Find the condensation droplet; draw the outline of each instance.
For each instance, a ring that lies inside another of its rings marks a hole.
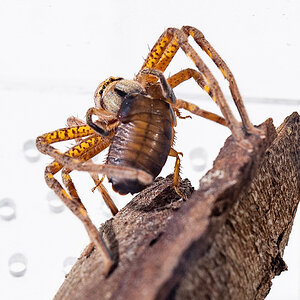
[[[40,152],[37,150],[36,145],[34,140],[30,139],[31,140],[27,140],[23,145],[23,150],[25,157],[28,161],[34,163],[32,162],[37,162],[40,158]]]
[[[193,169],[196,171],[203,171],[205,168],[207,164],[207,153],[204,148],[198,147],[191,151],[189,155],[192,165]]]
[[[65,207],[65,206],[61,199],[52,191],[49,191],[47,195],[47,199],[50,210],[55,213],[59,213],[63,211]]]
[[[69,273],[76,262],[78,260],[75,257],[71,256],[67,257],[63,262],[63,270],[64,274],[68,274]]]
[[[16,216],[16,208],[15,203],[12,199],[8,198],[5,198],[0,200],[0,215],[1,219],[8,221],[9,221],[15,218]]]
[[[16,277],[22,277],[26,273],[27,267],[27,260],[25,256],[21,253],[15,253],[10,257],[8,262],[9,270],[12,275]]]

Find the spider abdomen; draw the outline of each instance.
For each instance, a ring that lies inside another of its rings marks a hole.
[[[136,94],[126,98],[121,106],[119,114],[119,119],[121,123],[117,128],[108,153],[107,164],[131,167],[145,171],[150,174],[155,178],[160,172],[166,161],[173,141],[174,131],[174,118],[173,111],[170,105],[164,101],[140,94]],[[130,179],[116,178],[110,177],[107,179],[112,183],[113,189],[121,194],[133,193],[132,194],[139,192],[146,187],[137,178]]]

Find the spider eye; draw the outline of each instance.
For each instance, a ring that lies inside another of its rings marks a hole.
[[[111,83],[115,81],[117,81],[122,79],[124,78],[118,77],[109,77],[109,78],[102,82],[98,87],[95,94],[95,97],[100,96],[101,99],[103,94],[103,93],[106,87]]]

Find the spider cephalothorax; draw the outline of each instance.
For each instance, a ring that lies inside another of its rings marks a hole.
[[[69,127],[60,129],[37,137],[37,146],[40,151],[53,157],[55,161],[46,167],[45,174],[46,182],[72,211],[84,223],[92,243],[103,254],[105,266],[104,273],[108,273],[113,264],[110,253],[98,231],[89,218],[69,174],[73,169],[89,172],[106,203],[114,215],[119,211],[108,194],[102,182],[106,175],[116,191],[122,194],[139,192],[153,181],[160,172],[168,157],[172,156],[176,158],[174,173],[174,188],[179,196],[184,197],[179,189],[180,153],[173,148],[174,134],[174,128],[176,124],[176,117],[182,118],[179,110],[184,109],[193,114],[200,116],[229,127],[237,142],[243,147],[249,146],[244,139],[244,132],[260,134],[259,130],[253,127],[249,119],[234,78],[229,68],[199,30],[186,25],[182,29],[168,28],[160,37],[148,55],[141,69],[133,80],[129,80],[118,77],[110,77],[99,85],[95,93],[95,106],[89,109],[86,114],[86,123],[74,117],[68,119]],[[219,105],[224,118],[213,113],[201,109],[196,105],[175,97],[173,88],[191,78]],[[197,53],[188,42],[189,35],[207,53],[221,71],[224,77],[229,83],[231,94],[240,114],[243,123],[238,122],[232,113],[215,78]],[[197,67],[184,69],[166,79],[163,73],[180,47]],[[75,139],[78,143],[63,154],[50,144]],[[94,164],[91,159],[105,149],[109,148],[106,163],[101,165]],[[54,174],[61,170],[64,187],[54,178]],[[99,173],[104,175],[100,181],[98,176]],[[92,246],[86,252],[91,252]]]

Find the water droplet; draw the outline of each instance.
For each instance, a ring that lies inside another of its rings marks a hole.
[[[196,171],[202,171],[205,169],[207,162],[207,153],[204,148],[198,147],[191,151],[189,156],[192,164],[193,169]]]
[[[23,144],[23,151],[26,159],[30,162],[36,162],[39,160],[40,156],[40,152],[37,150],[36,145],[34,140],[31,139],[27,141]]]
[[[50,210],[55,213],[59,213],[63,211],[65,207],[65,206],[61,199],[52,191],[49,191],[47,195],[47,199],[49,206]]]
[[[66,258],[63,262],[63,270],[64,274],[68,274],[69,273],[76,262],[77,260],[77,258],[70,256]]]
[[[20,277],[24,275],[26,273],[27,267],[27,260],[25,256],[21,253],[15,253],[10,257],[8,262],[9,270],[12,275],[16,277]]]
[[[0,215],[1,219],[8,221],[14,219],[16,216],[16,208],[15,204],[13,200],[9,198],[5,198],[0,200]]]

